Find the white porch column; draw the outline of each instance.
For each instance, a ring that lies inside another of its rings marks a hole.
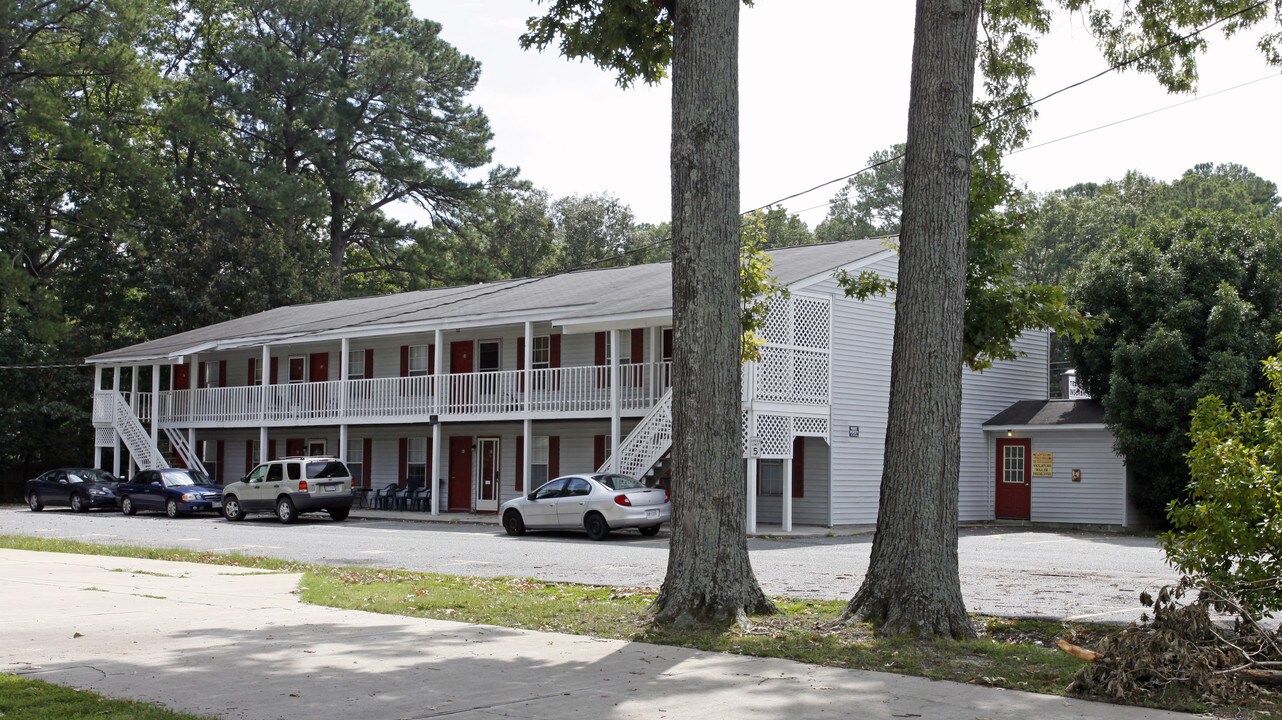
[[[131,415],[136,418],[137,416],[140,403],[139,392],[139,377],[141,366],[137,365],[132,365],[130,369],[131,386],[130,405]],[[129,478],[133,476],[139,468],[134,457],[131,454],[129,459],[128,468],[128,472]],[[115,437],[115,450],[118,457],[121,453],[121,441],[118,432]]]
[[[619,331],[612,328],[610,338],[611,342],[610,369],[611,438],[610,459],[610,472],[619,472],[619,453],[621,426],[621,401],[619,353],[620,343]]]
[[[443,332],[437,328],[434,332],[434,351],[432,385],[433,404],[432,409],[432,428],[433,434],[430,471],[431,499],[431,515],[439,515],[441,508],[440,500],[441,492],[440,476],[441,464],[440,466],[442,436],[440,418],[442,403],[443,388],[441,383],[443,364]]]
[[[152,369],[150,421],[151,423],[150,432],[152,445],[158,448],[159,427],[160,391],[160,376],[161,366],[158,364],[153,364]]]
[[[350,369],[350,339],[345,337],[341,339],[340,354],[339,396],[339,417],[344,423],[347,419],[347,402],[350,391],[348,386]],[[340,445],[342,453],[341,457],[345,457],[346,445],[340,441]]]
[[[532,366],[533,325],[531,321],[525,321],[524,326],[525,340],[523,361],[525,370],[523,380],[525,417],[523,423],[523,449],[522,460],[523,467],[519,470],[526,486],[524,493],[530,492],[532,483],[532,398],[533,386],[531,374]]]
[[[747,466],[746,471],[746,502],[747,514],[746,533],[751,534],[756,534],[757,518],[757,459],[754,455],[746,459]]]
[[[792,501],[793,465],[792,458],[788,458],[783,461],[782,484],[782,528],[784,532],[790,532],[792,529],[792,519],[793,505]]]
[[[661,349],[661,328],[655,326],[649,328],[648,353],[646,360],[649,365],[648,382],[648,405],[654,405],[661,395],[658,388],[660,375],[658,365]]]
[[[112,474],[116,476],[120,476],[121,463],[121,443],[119,433],[113,430],[113,449]],[[116,392],[120,392],[122,385],[122,368],[117,366],[114,373],[113,388]],[[136,395],[136,389],[131,395],[130,399],[131,415]],[[102,468],[101,461],[97,467]]]
[[[196,391],[204,385],[204,377],[200,370],[198,354],[192,353],[190,360],[189,385],[189,396],[188,405],[189,411],[188,422],[192,422],[196,418],[198,410],[202,406],[200,394]],[[187,434],[187,443],[191,453],[197,459],[202,459],[197,451],[194,427],[188,427]]]
[[[259,456],[258,463],[265,463],[268,459],[267,444],[268,446],[268,431],[266,426],[260,426],[259,443]]]
[[[262,347],[260,373],[261,378],[260,387],[260,445],[258,463],[266,462],[267,456],[267,432],[265,423],[271,389],[270,384],[271,380],[270,373],[270,347],[264,343]]]
[[[349,440],[349,429],[346,423],[339,424],[339,440],[338,457],[345,461],[347,456]]]
[[[94,365],[94,402],[96,403],[96,396],[102,389],[102,369],[101,365]],[[94,466],[99,469],[103,469],[104,462],[103,457],[103,448],[95,442],[94,455]],[[115,408],[114,397],[112,407]],[[118,386],[118,377],[116,382]]]

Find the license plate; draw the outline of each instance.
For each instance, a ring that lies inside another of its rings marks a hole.
[[[339,488],[335,485],[328,485],[324,487],[324,492],[328,493],[337,491]]]
[[[659,518],[659,509],[647,509],[646,512],[646,518],[648,519]]]
[[[216,502],[212,504],[212,509],[221,509],[222,507],[222,503],[220,502]]]

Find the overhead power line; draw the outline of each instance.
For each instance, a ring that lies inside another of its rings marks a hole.
[[[1027,109],[1069,90],[1077,88],[1115,71],[1122,69],[1165,49],[1193,38],[1227,21],[1267,4],[1270,0],[1258,0],[1253,3],[1190,32],[1154,46],[1088,77],[1060,88],[1041,97],[1034,99],[973,125],[972,129],[979,128],[991,123]],[[896,156],[865,167],[843,176],[821,183],[806,190],[795,193],[741,213],[748,214],[756,212],[848,179],[904,157],[902,153]]]

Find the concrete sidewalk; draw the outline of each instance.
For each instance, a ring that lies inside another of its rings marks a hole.
[[[364,613],[301,604],[295,594],[300,576],[220,566],[110,557],[0,550],[0,599],[7,616],[0,630],[0,670],[125,698],[155,702],[177,710],[233,718],[305,720],[358,717],[367,720],[453,716],[465,719],[676,718],[911,718],[950,720],[1059,720],[1188,718],[1192,716],[900,676],[620,641]]]

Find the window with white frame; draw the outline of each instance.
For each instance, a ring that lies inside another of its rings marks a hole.
[[[424,376],[428,374],[428,345],[416,345],[408,347],[408,376]]]
[[[500,341],[496,340],[484,340],[478,341],[477,364],[478,372],[494,372],[501,370],[500,347]]]
[[[207,475],[217,483],[220,482],[217,460],[217,442],[212,440],[199,440],[201,460],[206,469]]]
[[[409,438],[407,445],[407,484],[422,487],[426,486],[427,438]]]
[[[550,336],[543,335],[533,337],[531,369],[546,369],[550,368]]]
[[[218,386],[220,362],[216,361],[204,363],[203,370],[204,370],[203,387],[208,388],[214,388]]]
[[[530,473],[531,477],[530,487],[537,488],[544,484],[548,479],[549,440],[548,436],[532,436],[531,467]]]
[[[263,383],[263,361],[259,358],[251,358],[250,362],[253,364],[253,386],[261,386]]]
[[[758,465],[758,487],[760,496],[766,496],[783,497],[783,466],[784,460],[778,459],[761,459]]]
[[[353,487],[365,487],[368,485],[365,481],[363,444],[362,439],[350,438],[347,452],[346,463],[352,478],[352,483]]]
[[[365,375],[365,350],[350,350],[348,353],[348,367],[347,380],[355,380],[364,379]]]

